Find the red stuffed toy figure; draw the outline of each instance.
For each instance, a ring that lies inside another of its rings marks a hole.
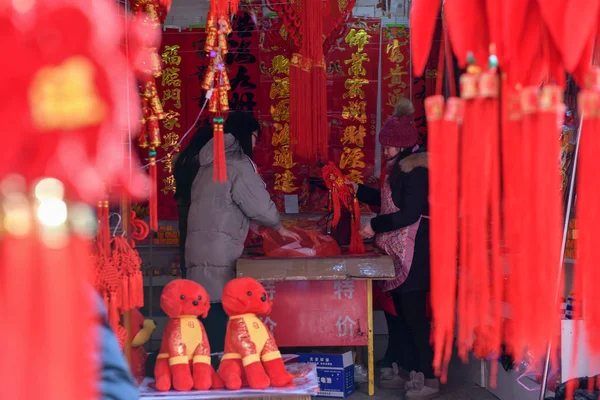
[[[131,364],[132,374],[139,380],[145,378],[145,366],[148,355],[144,347],[144,346],[150,339],[156,327],[154,321],[150,319],[145,319],[140,310],[136,308],[132,310],[131,324],[132,328],[131,337],[132,337],[131,346]]]
[[[293,380],[293,376],[286,370],[278,348],[271,333],[257,316],[270,314],[272,305],[264,288],[259,282],[251,278],[245,277],[235,279],[227,283],[224,289],[222,299],[223,308],[229,316],[229,321],[227,327],[224,352],[219,369],[219,374],[227,388],[231,390],[238,390],[246,380],[252,389],[264,389],[270,386],[281,387],[289,385]]]
[[[206,319],[210,306],[210,299],[205,289],[197,283],[189,280],[177,279],[169,283],[164,287],[160,300],[161,308],[170,318],[163,334],[160,350],[155,367],[156,389],[160,391],[168,391],[172,387],[178,391],[188,391],[193,388],[197,390],[207,390],[211,388],[222,388],[223,384],[211,366],[210,347],[204,327],[197,317],[201,316]]]

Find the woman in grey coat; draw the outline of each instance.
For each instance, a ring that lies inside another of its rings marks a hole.
[[[226,283],[235,277],[235,263],[242,254],[251,223],[275,229],[283,236],[299,239],[297,235],[281,226],[279,213],[268,192],[251,159],[253,149],[259,137],[259,124],[250,114],[242,112],[230,112],[225,125],[225,147],[227,171],[227,182],[223,183],[213,182],[213,140],[208,141],[199,152],[199,170],[192,184],[185,250],[187,278],[196,281],[205,287],[210,296],[212,304],[208,319],[205,324],[213,351],[222,351],[227,319],[220,303],[222,291]]]

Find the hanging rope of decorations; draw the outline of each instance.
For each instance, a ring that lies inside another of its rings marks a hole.
[[[210,57],[208,68],[202,84],[202,89],[207,91],[206,97],[210,100],[209,105],[209,110],[213,115],[214,174],[213,179],[217,182],[227,182],[224,137],[224,114],[229,110],[228,93],[231,88],[225,65],[225,58],[228,52],[227,36],[232,32],[230,17],[236,14],[238,9],[239,0],[211,0],[206,27],[206,40],[204,50]]]
[[[139,83],[139,94],[142,108],[141,127],[138,140],[138,146],[148,150],[148,168],[150,180],[149,201],[149,226],[152,231],[158,231],[158,222],[157,155],[156,149],[161,145],[161,139],[159,122],[167,117],[163,109],[156,85],[156,79],[162,76],[162,67],[158,49],[159,40],[155,37],[157,31],[160,27],[161,21],[159,14],[163,8],[158,0],[132,0],[130,6],[134,20],[139,22],[139,30],[133,33],[138,35],[133,38],[140,42],[143,52],[140,56],[142,60],[138,75]],[[163,19],[166,14],[162,13]]]

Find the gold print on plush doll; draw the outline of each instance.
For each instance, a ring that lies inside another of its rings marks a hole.
[[[162,391],[170,390],[171,386],[178,391],[188,391],[193,388],[197,390],[219,389],[224,386],[211,365],[210,354],[210,347],[204,327],[198,317],[206,318],[210,307],[209,296],[205,289],[201,285],[189,280],[179,279],[170,282],[163,289],[160,302],[162,310],[170,317],[162,337],[161,345],[155,368],[156,386],[157,390]]]
[[[225,312],[229,315],[225,343],[225,350],[218,372],[226,387],[231,390],[236,390],[241,388],[246,379],[249,386],[254,389],[264,389],[270,386],[281,387],[289,385],[294,377],[286,370],[278,348],[271,333],[257,316],[270,314],[272,305],[264,288],[259,282],[251,278],[237,278],[227,283],[223,292],[222,301]]]

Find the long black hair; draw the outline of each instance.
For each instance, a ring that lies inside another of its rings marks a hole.
[[[258,121],[256,120],[251,112],[233,111],[229,113],[224,125],[224,133],[231,133],[238,141],[243,151],[248,157],[252,158],[253,153],[252,148],[252,137],[255,131],[259,136],[260,132],[260,126]]]
[[[191,187],[200,167],[200,164],[198,156],[200,151],[213,137],[213,129],[212,125],[204,125],[197,130],[187,147],[180,152],[174,166],[174,176],[176,183],[175,199],[190,202],[191,196]]]

